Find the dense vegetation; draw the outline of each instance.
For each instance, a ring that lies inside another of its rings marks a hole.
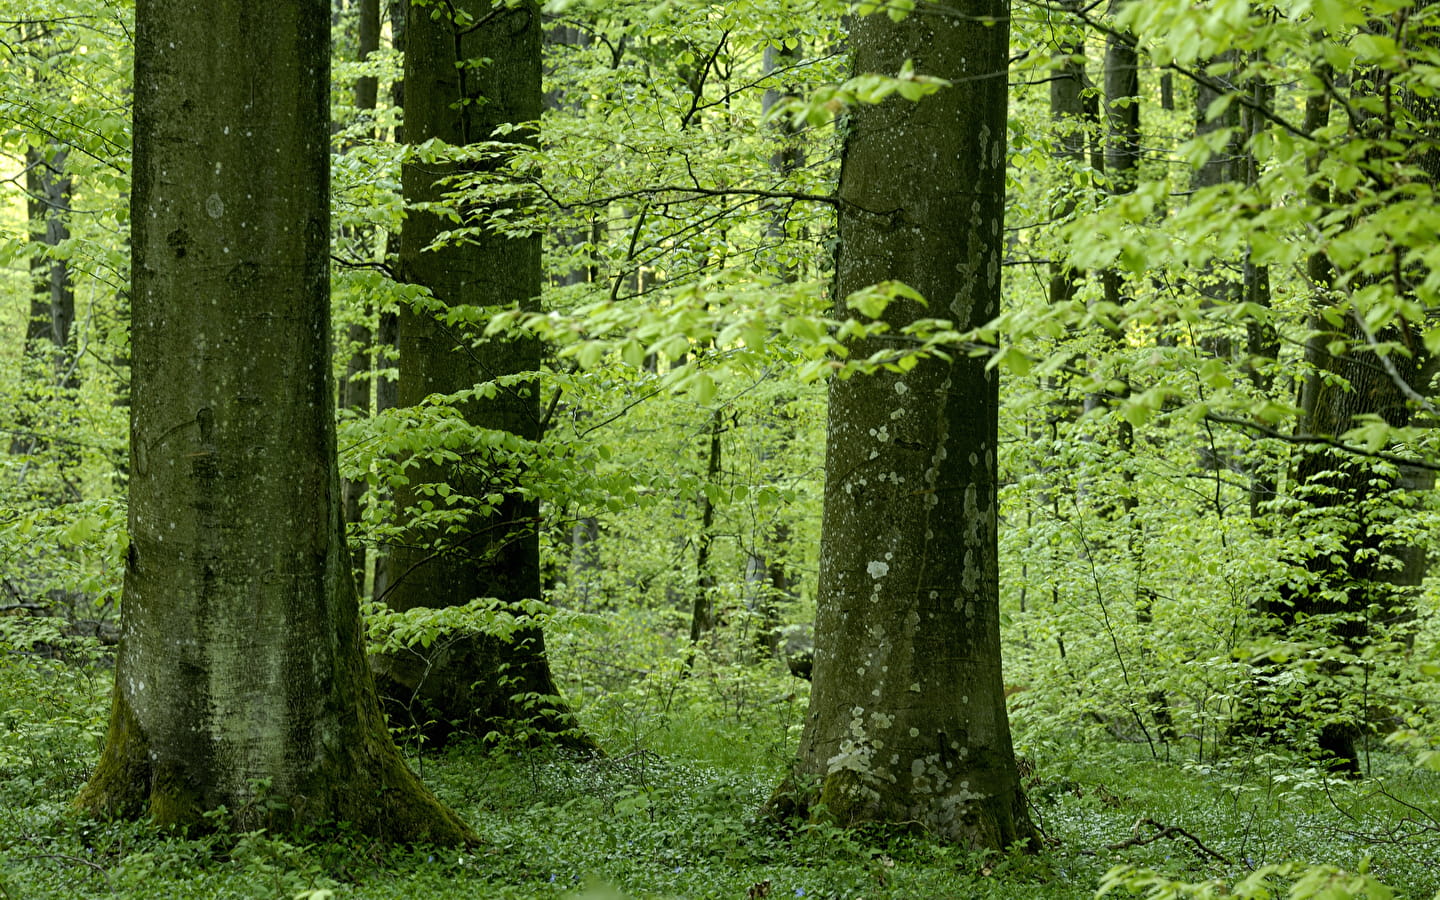
[[[341,474],[348,480],[347,527],[372,650],[436,668],[459,643],[544,649],[554,684],[537,691],[512,657],[485,675],[504,712],[432,730],[433,706],[391,697],[389,725],[413,770],[481,839],[465,850],[385,846],[342,826],[282,833],[248,826],[254,810],[212,809],[205,827],[179,831],[77,816],[70,807],[104,745],[126,560],[129,451],[133,5],[95,0],[0,3],[0,137],[10,198],[0,213],[0,609],[0,892],[7,896],[626,896],[805,897],[1082,896],[1105,890],[1167,896],[1424,897],[1440,893],[1436,597],[1427,562],[1435,548],[1437,234],[1437,7],[1417,0],[1016,3],[1011,7],[1003,283],[1000,317],[972,330],[934,300],[893,330],[894,311],[920,302],[898,282],[835,298],[838,186],[856,110],[968,90],[914,69],[850,71],[844,3],[552,2],[544,8],[544,115],[456,141],[417,141],[402,119],[406,11],[470,36],[491,23],[464,4],[335,2],[332,36],[331,277]],[[805,720],[821,559],[828,384],[974,357],[999,372],[999,607],[1008,709],[1037,852],[972,851],[907,827],[773,819],[761,812],[791,768]],[[540,597],[494,590],[437,608],[394,600],[410,569],[517,519],[537,545]],[[542,296],[455,301],[420,275],[401,234],[428,215],[450,247],[542,245]],[[396,329],[437,314],[484,367],[490,341],[532,341],[541,363],[396,403]],[[525,432],[474,413],[530,387],[544,427]],[[894,1],[851,10],[892,21],[954,14],[948,6]],[[458,67],[481,98],[500,74],[491,53]],[[408,192],[413,172],[439,173],[437,197]],[[897,168],[933,152],[920,144],[894,147]]]

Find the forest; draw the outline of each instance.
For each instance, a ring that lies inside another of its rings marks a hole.
[[[0,0],[0,898],[1083,898],[1440,898],[1440,502],[1440,3],[1424,0],[771,0]]]

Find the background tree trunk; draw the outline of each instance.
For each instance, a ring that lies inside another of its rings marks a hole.
[[[374,336],[368,324],[355,322],[346,328],[346,341],[351,347],[340,397],[341,407],[357,418],[365,418],[371,414],[374,373],[381,362],[375,358]],[[355,6],[357,18],[357,59],[362,62],[379,49],[380,25],[379,0],[360,0]],[[347,481],[341,483],[344,494],[344,520],[347,527],[360,521],[366,488],[365,481]],[[354,104],[360,115],[372,117],[377,105],[378,83],[373,75],[357,78],[354,87]],[[361,593],[365,591],[368,572],[367,549],[364,545],[352,548],[352,570]],[[373,251],[376,236],[367,230],[355,235],[355,244],[367,255]],[[366,323],[370,322],[375,311],[367,308]]]
[[[537,120],[541,112],[541,23],[537,5],[528,2],[512,8],[479,0],[465,0],[451,8],[429,5],[406,22],[405,136],[414,145],[437,139],[456,147],[491,140],[497,126]],[[501,494],[501,502],[482,514],[474,511],[458,532],[414,528],[391,553],[392,583],[384,599],[393,610],[460,605],[489,596],[511,604],[541,597],[537,504],[517,484],[523,474],[514,459],[477,443],[459,448],[460,462],[444,465],[424,461],[396,496],[397,508],[410,511],[428,499],[431,485],[447,483],[461,503],[480,504],[489,495]],[[457,733],[480,736],[521,723],[570,743],[589,746],[558,697],[540,628],[526,627],[506,642],[480,632],[454,633],[430,648],[376,656],[376,671],[392,714],[436,744]],[[462,242],[427,250],[437,235],[451,225],[433,212],[411,210],[401,231],[400,266],[403,279],[426,286],[443,306],[536,306],[541,288],[540,236],[510,237],[487,229],[482,208],[466,223],[480,229]],[[399,406],[414,406],[433,393],[448,394],[540,368],[540,347],[532,337],[498,337],[477,343],[475,333],[445,324],[431,312],[404,306],[399,315]],[[537,383],[524,381],[501,384],[493,396],[457,404],[468,425],[537,441],[542,433]],[[448,191],[442,180],[460,171],[457,165],[413,162],[404,167],[403,188],[407,203],[436,202]]]

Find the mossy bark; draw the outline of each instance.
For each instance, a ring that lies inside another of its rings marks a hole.
[[[541,286],[540,236],[503,235],[488,225],[491,208],[482,205],[461,211],[473,232],[462,241],[432,249],[436,236],[454,225],[432,211],[411,209],[401,231],[400,270],[404,280],[429,288],[442,310],[403,308],[399,318],[399,406],[415,406],[433,394],[449,394],[540,368],[540,347],[532,338],[507,336],[482,341],[474,331],[441,321],[446,307],[537,307]],[[383,599],[392,609],[453,606],[488,597],[512,603],[541,597],[537,503],[520,487],[525,475],[515,456],[474,443],[460,443],[455,463],[422,462],[395,496],[401,510],[431,499],[432,485],[448,484],[455,510],[471,509],[460,527],[413,529],[391,552],[390,571],[394,579]],[[512,7],[483,0],[461,0],[453,4],[411,3],[406,27],[405,138],[413,145],[435,140],[458,147],[494,140],[497,127],[537,120],[541,113],[541,21],[538,6],[530,1]],[[376,657],[376,672],[393,721],[413,726],[433,745],[458,735],[483,735],[524,722],[531,733],[550,733],[566,744],[591,747],[558,697],[540,628],[524,628],[507,642],[480,632],[451,635],[431,647]],[[458,406],[468,425],[536,441],[542,434],[537,382],[502,383],[491,397],[468,400]],[[403,169],[403,191],[408,204],[443,202],[448,179],[465,171],[461,164],[414,161]],[[476,172],[501,164],[497,161],[465,164]],[[485,509],[483,497],[500,495],[496,507]],[[497,139],[519,140],[519,133]]]
[[[996,527],[998,381],[983,359],[925,360],[909,372],[880,372],[831,383],[812,699],[794,769],[770,805],[777,814],[822,817],[844,825],[872,822],[917,826],[944,840],[971,847],[1000,848],[1032,837],[1012,751],[1000,669]],[[842,156],[835,297],[890,279],[899,279],[928,297],[929,307],[907,301],[891,304],[884,317],[897,328],[921,316],[949,316],[962,330],[993,318],[999,305],[1005,168],[1008,4],[1000,0],[968,0],[939,14],[924,5],[898,24],[881,14],[857,18],[850,32],[855,72],[896,72],[908,58],[919,73],[946,78],[954,85],[916,103],[896,99],[853,110]],[[851,350],[859,358],[891,346],[884,337],[863,341]]]
[[[198,6],[178,0],[142,0],[137,4],[134,154],[132,198],[133,254],[130,538],[112,714],[103,757],[74,804],[93,815],[153,818],[159,825],[208,826],[206,815],[223,807],[233,827],[289,830],[340,821],[383,840],[469,843],[475,836],[406,769],[386,730],[363,651],[358,602],[342,531],[329,339],[328,6],[323,0],[274,5],[225,0]]]

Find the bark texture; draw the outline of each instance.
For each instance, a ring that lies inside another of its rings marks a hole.
[[[537,120],[541,112],[541,21],[534,2],[511,7],[482,0],[463,0],[452,5],[412,3],[406,27],[405,136],[414,145],[435,139],[458,147],[494,139],[497,126]],[[497,493],[503,498],[492,510],[474,508],[458,529],[412,529],[388,562],[393,581],[384,599],[392,609],[451,606],[489,597],[511,603],[541,597],[537,504],[517,486],[522,474],[513,460],[478,443],[459,444],[455,463],[423,462],[395,497],[402,510],[429,500],[428,485],[448,484],[461,510]],[[586,744],[567,709],[558,700],[540,628],[524,628],[507,643],[481,632],[452,634],[431,647],[376,657],[376,670],[393,719],[412,726],[434,744],[456,735],[482,736],[521,721],[570,743]],[[405,280],[428,287],[441,306],[536,306],[541,286],[540,236],[506,236],[484,227],[463,242],[431,249],[435,236],[453,226],[431,211],[411,210],[401,235],[400,268]],[[462,327],[444,324],[437,312],[406,307],[399,313],[399,406],[414,406],[433,394],[449,394],[540,367],[539,345],[530,338],[502,337],[484,341]],[[535,441],[542,435],[537,384],[526,381],[501,384],[491,398],[469,400],[458,407],[469,425]],[[443,181],[461,171],[458,165],[414,162],[403,170],[403,189],[408,204],[440,201],[449,189]],[[469,226],[484,226],[492,209],[466,209]]]
[[[905,374],[885,372],[834,382],[831,387],[812,699],[794,770],[770,805],[780,815],[826,816],[842,824],[905,823],[965,846],[998,848],[1032,837],[1015,765],[1001,682],[996,534],[997,376],[980,359],[927,360]],[[842,158],[835,297],[887,279],[901,279],[929,299],[928,308],[907,301],[891,304],[884,317],[897,327],[922,315],[949,316],[963,328],[992,319],[999,306],[1005,167],[1008,3],[1003,0],[967,0],[940,13],[924,4],[898,24],[881,14],[855,19],[850,34],[855,72],[895,72],[910,58],[917,72],[948,78],[954,86],[915,103],[897,99],[853,110]],[[861,357],[886,346],[881,337],[852,348]]]
[[[383,722],[364,654],[357,600],[342,531],[330,368],[328,158],[329,10],[325,0],[269,5],[223,0],[201,6],[181,0],[141,0],[137,5],[133,189],[133,375],[129,528],[121,639],[108,736],[101,760],[75,805],[96,815],[149,816],[159,825],[207,826],[206,813],[225,806],[235,828],[289,829],[342,820],[377,838],[450,844],[474,841],[472,833],[419,784],[397,753]]]

